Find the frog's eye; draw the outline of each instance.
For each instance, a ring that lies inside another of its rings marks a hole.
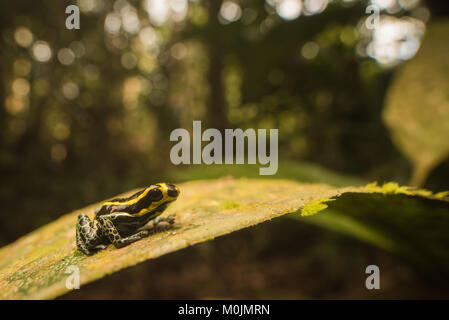
[[[160,201],[163,197],[163,196],[162,192],[158,189],[151,189],[148,194],[151,200],[154,201]]]
[[[177,197],[179,194],[179,189],[175,186],[171,184],[167,184],[167,194],[171,197]]]

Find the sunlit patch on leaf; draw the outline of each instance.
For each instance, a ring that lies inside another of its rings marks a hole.
[[[310,216],[315,214],[329,207],[326,203],[327,202],[333,201],[336,199],[320,199],[309,202],[301,209],[301,216]]]

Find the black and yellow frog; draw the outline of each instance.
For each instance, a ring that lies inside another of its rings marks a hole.
[[[155,226],[159,223],[165,221],[174,224],[174,216],[160,217],[160,214],[166,209],[167,205],[174,201],[178,198],[180,191],[178,187],[172,184],[164,183],[159,183],[150,186],[138,192],[127,198],[114,199],[102,203],[101,207],[96,210],[93,221],[85,214],[79,214],[76,229],[76,241],[78,249],[86,255],[90,255],[96,251],[106,248],[108,244],[113,244],[117,249],[139,240],[149,235],[149,230],[138,230],[151,220]]]

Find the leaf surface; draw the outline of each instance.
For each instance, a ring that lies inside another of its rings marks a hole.
[[[392,200],[399,196],[429,201],[438,207],[439,212],[449,218],[449,202],[428,192],[411,190],[394,184],[386,187],[376,186],[338,188],[323,184],[304,184],[286,180],[240,179],[225,178],[216,180],[193,181],[180,184],[181,194],[177,201],[170,206],[164,214],[176,213],[176,222],[173,228],[152,235],[121,249],[117,249],[111,246],[91,256],[85,256],[76,250],[75,239],[75,225],[79,213],[88,213],[91,217],[98,203],[63,216],[57,220],[21,238],[0,250],[0,299],[47,299],[56,297],[67,292],[66,281],[69,274],[65,273],[69,266],[76,265],[80,271],[80,281],[82,285],[141,262],[205,241],[290,213],[302,210],[304,214],[312,215],[338,202],[342,195],[352,195],[358,201],[357,206],[362,216],[363,211],[359,204],[365,201],[356,195],[375,193],[380,197],[390,196]],[[448,218],[433,225],[440,229],[449,227],[449,222]],[[444,250],[439,256],[447,257],[447,250],[441,243],[435,250]],[[435,241],[441,241],[441,237],[436,237]],[[133,194],[134,190],[124,195]],[[303,219],[314,219],[305,216]]]

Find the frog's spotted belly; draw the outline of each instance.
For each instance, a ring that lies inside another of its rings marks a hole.
[[[148,231],[144,230],[137,233],[137,229],[141,228],[151,220],[159,216],[166,208],[168,204],[176,200],[179,195],[179,188],[172,184],[161,183],[151,186],[138,192],[128,198],[114,199],[106,202],[97,210],[93,223],[86,214],[81,214],[78,218],[76,239],[79,250],[86,254],[91,254],[95,250],[104,248],[104,244],[111,243],[119,248],[136,241],[147,235]],[[173,218],[158,218],[157,222],[166,221],[173,222]]]

